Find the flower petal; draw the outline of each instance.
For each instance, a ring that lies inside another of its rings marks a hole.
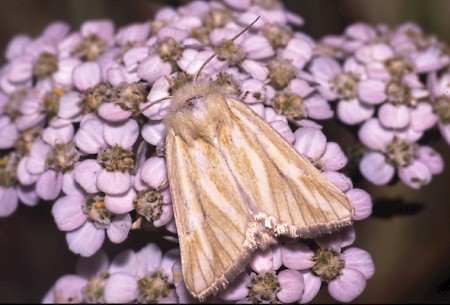
[[[362,293],[365,288],[366,284],[366,279],[363,274],[355,269],[349,268],[345,268],[342,271],[342,275],[338,279],[331,281],[328,285],[328,290],[331,296],[336,300],[340,302],[351,302]]]
[[[104,295],[106,303],[131,303],[137,299],[139,290],[138,286],[138,282],[136,276],[123,272],[117,272],[110,275],[105,284],[104,291]]]
[[[112,171],[108,171],[103,169],[98,173],[96,182],[98,189],[103,192],[109,195],[118,195],[123,194],[129,190],[131,186],[131,175],[127,172]]]
[[[427,184],[431,181],[432,175],[431,171],[425,164],[420,161],[416,160],[410,166],[400,168],[398,171],[399,178],[407,185],[414,189],[418,189]]]
[[[85,202],[85,198],[82,196],[78,196],[65,196],[60,198],[53,204],[51,212],[57,225],[59,230],[64,231],[71,231],[81,226],[87,219],[87,215],[83,211],[82,207]]]
[[[280,286],[280,290],[277,294],[277,298],[284,303],[292,303],[298,301],[301,297],[303,293],[304,285],[304,281],[302,273],[296,270],[286,269],[279,272],[277,276]]]
[[[82,161],[76,165],[73,173],[74,179],[87,193],[94,194],[99,192],[96,181],[98,174],[102,169],[101,165],[97,161],[93,159],[89,159]]]
[[[295,138],[295,142],[293,146],[299,152],[309,157],[314,160],[318,160],[325,152],[326,146],[327,141],[325,136],[321,130],[314,128],[299,128],[294,132]]]
[[[45,200],[53,200],[57,198],[61,191],[63,182],[63,174],[52,170],[48,170],[42,174],[37,181],[36,186],[36,192],[39,197]]]
[[[391,181],[395,173],[395,169],[391,164],[386,163],[385,158],[381,153],[375,152],[368,152],[362,159],[359,165],[360,172],[367,180],[376,185],[384,185]]]
[[[128,214],[116,215],[115,217],[111,223],[110,227],[107,230],[107,234],[110,240],[114,243],[120,243],[124,241],[127,237],[132,225],[131,216],[127,213]]]
[[[88,221],[84,223],[84,225],[77,229],[66,234],[66,240],[68,244],[70,250],[75,253],[87,257],[92,255],[98,251],[102,245],[105,237],[105,231],[102,229],[97,229],[92,222]]]
[[[134,209],[134,200],[136,197],[136,191],[132,188],[130,188],[126,193],[119,195],[105,195],[104,200],[106,209],[111,212],[115,214],[122,214],[130,212]]]
[[[373,260],[369,252],[355,247],[347,248],[343,253],[345,261],[345,268],[352,268],[357,270],[363,274],[366,279],[370,279],[373,275],[375,271],[375,268]]]
[[[313,267],[315,263],[312,259],[314,252],[306,245],[297,241],[296,243],[285,244],[281,246],[281,253],[282,261],[283,265],[290,269],[299,270],[303,270],[308,269]]]

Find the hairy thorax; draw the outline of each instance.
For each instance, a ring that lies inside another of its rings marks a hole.
[[[198,83],[192,82],[177,90],[173,98],[173,102],[168,115],[165,120],[166,125],[177,135],[179,135],[186,143],[190,143],[194,140],[200,138],[213,144],[219,129],[223,124],[229,123],[231,113],[228,105],[226,101],[226,95],[220,87],[211,82],[204,82]]]

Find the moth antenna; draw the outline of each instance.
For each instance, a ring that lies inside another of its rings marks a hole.
[[[168,99],[172,98],[172,96],[166,96],[168,97],[164,97],[157,100],[153,102],[146,106],[138,112],[137,111],[137,115],[141,114],[145,111],[152,106],[161,102]]]
[[[219,54],[230,44],[238,38],[244,33],[259,20],[260,16],[258,16],[255,20],[239,33],[231,39],[229,40],[212,55],[204,62],[197,73],[195,77],[194,82],[196,82],[201,72],[206,65],[215,57]]]

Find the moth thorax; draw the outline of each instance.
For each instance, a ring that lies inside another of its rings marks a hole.
[[[183,138],[188,144],[194,140],[200,138],[208,142],[213,143],[220,126],[230,118],[230,111],[227,104],[225,94],[218,88],[210,83],[203,83],[201,84],[190,84],[179,90],[174,97],[173,104],[169,114],[166,118],[166,123],[175,133]]]

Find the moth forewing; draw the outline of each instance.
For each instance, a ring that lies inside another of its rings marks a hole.
[[[265,247],[274,242],[278,235],[308,238],[332,232],[351,223],[353,208],[347,197],[289,144],[267,123],[249,108],[239,101],[229,97],[211,82],[189,84],[179,89],[174,96],[173,105],[165,121],[169,128],[166,143],[166,152],[169,181],[180,245],[183,276],[187,288],[193,296],[201,300],[223,289],[240,274],[255,249]]]

